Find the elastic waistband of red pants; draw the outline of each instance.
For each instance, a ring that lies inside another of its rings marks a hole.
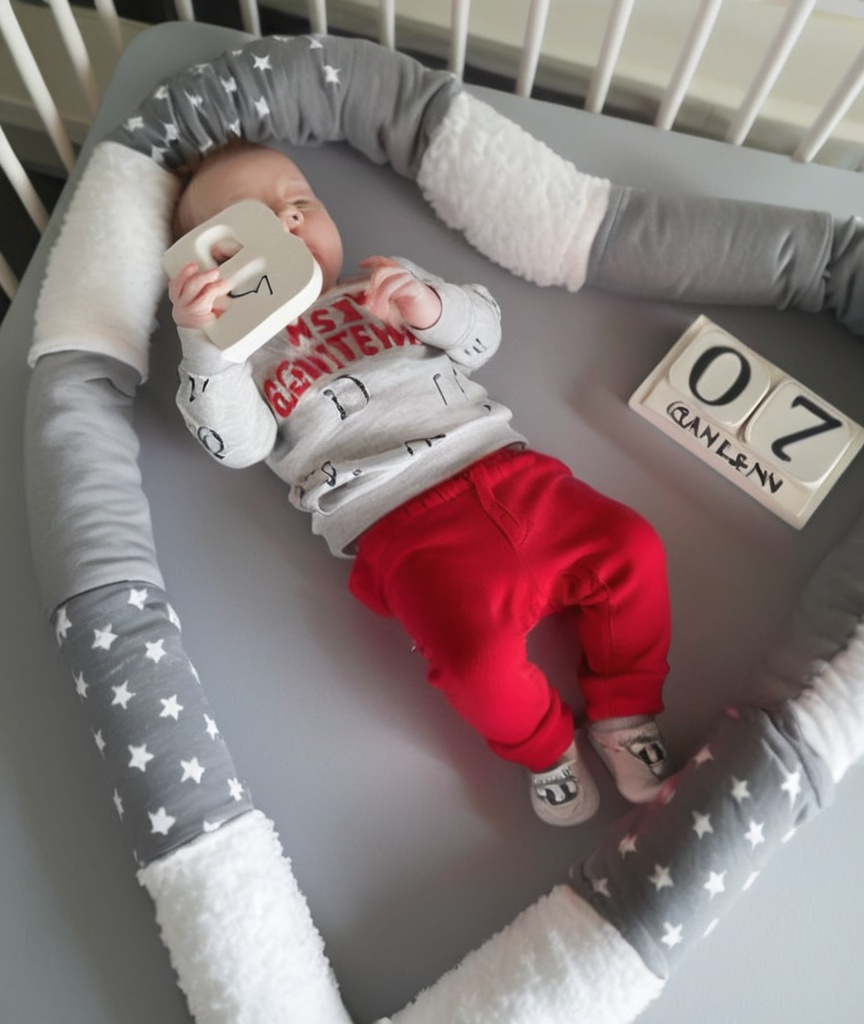
[[[497,450],[472,463],[454,475],[416,495],[388,513],[366,530],[360,538],[359,543],[374,542],[389,529],[407,523],[424,512],[438,506],[481,482],[490,485],[514,472],[524,472],[529,465],[548,464],[558,466],[570,473],[557,459],[522,447],[510,446]]]

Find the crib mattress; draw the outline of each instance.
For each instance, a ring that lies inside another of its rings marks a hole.
[[[626,805],[601,776],[602,812],[578,830],[551,830],[532,817],[522,772],[494,758],[425,683],[422,662],[396,624],[370,616],[346,591],[348,563],[332,557],[287,500],[283,485],[263,467],[231,473],[203,458],[174,409],[178,345],[164,304],[137,416],[143,474],[162,566],[192,656],[254,802],[274,820],[325,943],[347,1007],[359,1023],[394,1012],[566,875]],[[863,344],[825,317],[738,307],[699,307],[537,287],[492,264],[436,219],[413,184],[339,144],[301,152],[298,157],[344,231],[347,268],[369,253],[405,255],[453,280],[483,282],[502,304],[505,342],[480,379],[514,411],[514,421],[535,447],[561,458],[589,483],[638,509],[656,526],[668,547],[673,607],[673,644],[663,726],[677,759],[687,759],[725,705],[753,696],[759,665],[812,571],[864,510],[864,458],[853,462],[804,529],[795,530],[628,409],[628,397],[700,313],[858,421],[864,423]],[[27,349],[40,279],[69,191],[68,187],[1,329],[2,445],[3,683],[0,692],[0,1021],[82,1023],[189,1020],[102,778],[94,745],[41,615],[28,550],[21,459]],[[864,783],[858,770],[845,779],[834,806],[794,839],[643,1015],[645,1022],[809,1021],[827,1014],[839,1022],[857,1019],[864,991],[857,955],[864,894],[857,877],[864,826],[859,810]],[[753,199],[848,214],[864,206],[861,176],[482,89],[471,90],[587,172],[647,188]],[[125,54],[86,145],[91,147],[164,75],[220,52],[244,36],[221,28],[185,25],[144,33]],[[576,658],[565,623],[551,619],[531,639],[537,658],[577,709]]]

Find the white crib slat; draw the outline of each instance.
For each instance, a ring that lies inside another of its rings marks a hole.
[[[467,41],[470,7],[470,0],[452,0],[451,9],[451,30],[448,69],[462,79],[464,73],[467,48]]]
[[[113,43],[118,54],[122,52],[123,46],[122,35],[119,17],[113,0],[94,0],[95,6],[100,19]]]
[[[379,42],[384,46],[390,49],[395,49],[395,0],[379,0]]]
[[[863,48],[840,82],[829,100],[811,127],[801,140],[794,153],[794,158],[803,162],[811,161],[830,135],[864,87],[864,50]]]
[[[96,113],[99,103],[99,96],[92,64],[84,41],[68,0],[47,0],[56,21],[61,37],[89,106],[92,114]]]
[[[196,21],[194,9],[193,0],[174,0],[175,8],[178,20],[191,21]]]
[[[49,215],[31,182],[24,168],[14,151],[2,127],[0,127],[0,165],[36,227],[42,232],[46,227],[49,219]]]
[[[762,106],[774,85],[815,6],[816,0],[791,0],[783,20],[763,59],[762,63],[746,94],[741,106],[730,124],[725,140],[736,145],[741,145],[749,132]]]
[[[14,298],[18,287],[18,280],[2,253],[0,253],[0,287],[10,300]]]
[[[658,111],[655,121],[655,126],[667,130],[671,129],[716,22],[723,0],[703,0],[689,33],[684,47]]]
[[[617,61],[632,11],[635,0],[613,0],[601,50],[596,67],[593,74],[585,104],[585,109],[591,112],[600,112],[605,104],[615,65]]]
[[[327,19],[326,0],[307,0],[307,7],[311,30],[312,34],[327,34]]]
[[[256,36],[261,36],[261,30],[259,6],[256,0],[240,0],[242,26],[245,31]]]
[[[529,97],[533,87],[550,5],[549,0],[531,0],[522,51],[517,76],[515,91],[517,95]]]
[[[11,0],[0,0],[0,27],[13,59],[48,134],[67,171],[71,171],[75,160],[73,148],[57,107],[46,85],[37,63],[11,6]]]

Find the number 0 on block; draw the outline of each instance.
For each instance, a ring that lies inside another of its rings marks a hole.
[[[630,399],[630,407],[793,526],[802,528],[864,444],[864,429],[845,415],[705,317],[696,320]]]

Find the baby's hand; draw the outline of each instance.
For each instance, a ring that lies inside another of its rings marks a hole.
[[[201,329],[222,314],[227,306],[223,299],[230,291],[231,285],[223,278],[219,267],[203,270],[196,263],[190,262],[182,268],[169,284],[168,294],[173,306],[172,313],[176,326]]]
[[[440,298],[435,290],[420,281],[409,271],[393,259],[379,256],[370,256],[360,262],[360,266],[371,271],[365,304],[369,311],[380,318],[397,326],[405,325],[421,330],[431,327],[440,317],[442,306]]]

